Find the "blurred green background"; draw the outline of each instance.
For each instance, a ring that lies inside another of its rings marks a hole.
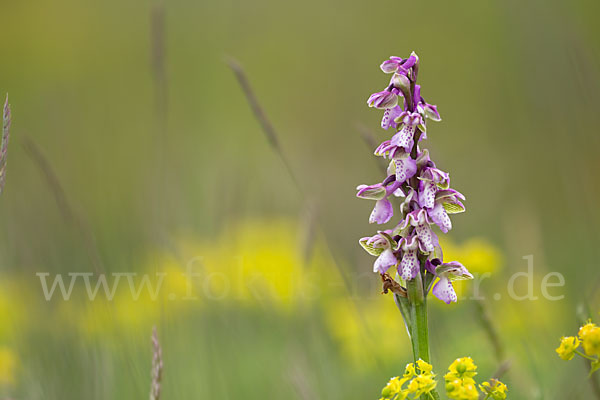
[[[379,181],[378,163],[360,135],[361,126],[370,128],[380,141],[387,135],[378,127],[381,113],[367,108],[365,99],[388,82],[377,66],[390,55],[406,56],[414,49],[421,58],[419,79],[427,101],[438,105],[444,122],[430,126],[427,145],[440,168],[451,172],[454,187],[467,196],[467,213],[455,216],[446,251],[477,272],[493,272],[481,285],[485,305],[505,350],[498,358],[480,323],[478,302],[466,299],[449,307],[432,298],[430,317],[434,366],[440,375],[454,358],[470,354],[477,362],[482,380],[490,376],[504,358],[513,362],[505,378],[512,399],[589,399],[592,395],[583,361],[562,362],[554,352],[559,336],[575,334],[579,321],[576,308],[585,303],[599,319],[597,252],[599,233],[600,26],[597,22],[600,2],[588,0],[377,2],[355,1],[141,1],[37,0],[0,3],[0,93],[9,92],[13,115],[6,187],[0,209],[0,397],[20,399],[128,399],[148,397],[152,351],[149,335],[156,324],[164,355],[163,399],[216,398],[375,399],[388,377],[399,374],[412,357],[401,319],[390,297],[381,296],[377,275],[371,273],[372,259],[357,246],[357,239],[376,231],[367,221],[372,204],[355,198],[355,185]],[[84,284],[76,283],[71,300],[45,300],[37,272],[60,273],[167,273],[158,299],[131,299],[123,282],[114,301],[86,300]],[[239,60],[277,132],[298,186],[267,141],[227,63],[228,56]],[[525,256],[534,255],[536,301],[508,300],[506,288],[510,274],[526,270]],[[539,287],[544,274],[554,271],[564,273],[566,284],[550,293],[565,296],[561,301],[543,300]],[[191,261],[201,272],[192,282],[181,276]],[[183,300],[191,286],[198,300]]]

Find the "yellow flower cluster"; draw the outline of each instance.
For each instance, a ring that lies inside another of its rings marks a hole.
[[[415,364],[411,363],[407,365],[404,374],[402,378],[398,377],[391,378],[387,385],[383,388],[381,400],[403,400],[411,398],[416,399],[425,394],[427,394],[434,390],[437,384],[435,380],[435,374],[432,373],[433,366],[420,359]],[[406,388],[402,387],[408,382]]]
[[[589,320],[586,324],[581,327],[578,334],[585,352],[589,356],[600,356],[600,327],[597,326],[590,321]]]
[[[446,392],[449,399],[458,400],[475,400],[479,399],[479,393],[474,378],[477,373],[477,367],[474,362],[470,357],[463,357],[455,360],[448,368],[448,372],[444,377],[446,381]],[[506,399],[507,386],[501,382],[495,379],[491,379],[490,382],[485,382],[478,387],[486,394],[485,399],[502,400]]]
[[[432,366],[422,360],[418,360],[416,366],[412,363],[407,365],[403,376],[391,378],[382,391],[382,400],[403,400],[411,398],[415,399],[434,390],[436,386],[435,376],[432,372]],[[474,378],[477,373],[477,367],[470,357],[457,358],[449,367],[448,372],[444,376],[446,383],[446,392],[449,399],[456,400],[478,400],[480,395]],[[507,386],[495,378],[478,386],[485,395],[485,399],[494,400],[503,400],[507,398]],[[408,382],[407,388],[402,387]]]
[[[571,360],[575,354],[579,355],[591,361],[591,374],[600,368],[600,327],[588,320],[579,330],[578,337],[562,337],[560,344],[556,351],[560,358],[564,360]],[[578,349],[581,344],[585,353],[581,353]]]
[[[564,360],[570,360],[574,357],[576,350],[580,344],[580,340],[576,337],[562,337],[560,345],[556,350],[560,358]]]
[[[444,377],[446,381],[446,393],[450,399],[463,400],[476,400],[480,397],[473,378],[477,373],[476,371],[477,367],[469,356],[456,359],[449,367],[448,372]]]
[[[486,398],[497,400],[503,400],[507,398],[506,391],[508,390],[505,384],[496,379],[492,379],[488,382],[484,382],[481,386],[480,384],[480,389],[486,394]]]

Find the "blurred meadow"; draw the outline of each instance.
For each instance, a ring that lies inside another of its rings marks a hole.
[[[367,129],[381,141],[380,114],[366,107],[366,98],[388,82],[377,66],[390,55],[407,56],[413,49],[421,57],[420,79],[427,101],[438,105],[443,121],[430,127],[426,144],[440,168],[451,172],[454,187],[466,195],[467,212],[453,218],[455,229],[443,237],[446,258],[461,260],[472,272],[492,274],[478,286],[484,301],[469,300],[472,283],[462,285],[458,304],[447,306],[431,296],[430,325],[433,363],[440,372],[456,357],[472,355],[483,378],[511,362],[503,381],[509,385],[511,399],[588,399],[593,396],[583,361],[563,362],[554,352],[560,337],[576,330],[585,307],[600,321],[600,277],[596,258],[600,234],[600,135],[600,30],[598,1],[344,1],[141,1],[40,0],[0,2],[0,95],[8,91],[13,114],[6,185],[0,204],[0,399],[148,399],[152,359],[151,328],[156,325],[164,362],[161,399],[376,399],[388,377],[400,374],[413,356],[400,313],[372,270],[372,259],[357,242],[377,229],[367,223],[372,204],[355,198],[355,186],[379,179],[379,165],[361,135]],[[99,274],[127,273],[148,274],[152,283],[165,276],[156,298],[144,290],[133,300],[125,276],[109,301],[101,290],[92,302],[80,275],[67,302],[57,292],[47,302],[38,273],[46,273],[49,284],[57,274],[88,273],[94,287]],[[232,58],[242,65],[257,98],[275,128],[287,167],[262,131],[228,62]],[[534,259],[534,301],[510,300],[506,288],[511,274],[526,271],[528,255]],[[546,300],[539,290],[544,275],[555,271],[564,274],[565,286],[548,289],[562,300]]]

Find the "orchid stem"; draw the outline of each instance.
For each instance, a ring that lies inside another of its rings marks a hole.
[[[429,363],[428,325],[427,322],[427,306],[422,284],[421,274],[417,274],[416,278],[407,282],[407,288],[410,311],[410,318],[412,321],[412,331],[411,340],[413,349],[413,353],[415,361],[421,359]]]
[[[408,321],[406,321],[406,311],[399,305],[399,307],[405,319],[407,327],[410,327],[410,337],[413,350],[414,361],[421,359],[430,364],[428,327],[427,306],[426,297],[423,288],[422,276],[420,272],[414,279],[407,281],[408,305]],[[439,394],[434,389],[430,394],[434,400],[440,400]]]

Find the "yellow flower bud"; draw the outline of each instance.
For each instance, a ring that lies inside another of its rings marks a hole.
[[[384,398],[391,398],[393,394],[393,393],[392,389],[387,386],[382,389],[381,396]]]

